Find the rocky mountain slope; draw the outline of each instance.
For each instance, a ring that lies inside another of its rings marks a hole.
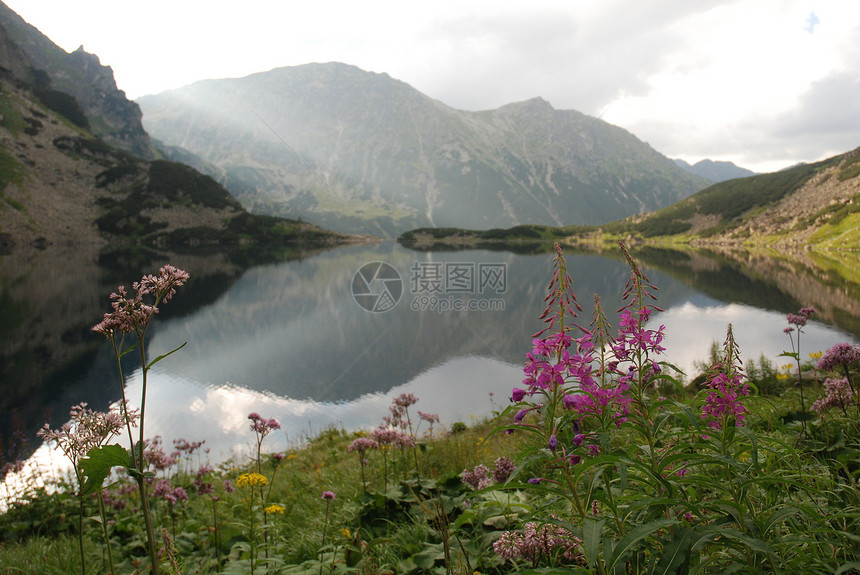
[[[66,53],[0,3],[0,252],[10,250],[12,246],[83,245],[103,246],[127,242],[155,245],[195,245],[199,244],[280,243],[295,241],[341,241],[342,237],[301,222],[249,214],[219,183],[187,166],[151,157],[154,149],[140,123],[140,110],[117,89],[110,69],[97,65],[98,59],[83,52]]]
[[[370,73],[345,64],[329,63],[282,68],[237,79],[204,81],[176,90],[138,99],[147,131],[167,145],[181,147],[216,167],[213,174],[250,210],[303,218],[333,229],[391,236],[416,227],[441,226],[486,229],[529,223],[554,225],[605,222],[668,205],[704,187],[707,182],[685,171],[624,130],[575,111],[556,110],[545,100],[535,99],[481,112],[455,110],[384,74]]]
[[[67,53],[0,1],[0,65],[17,77],[28,81],[38,99],[51,108],[74,106],[70,97],[74,99],[85,118],[76,123],[84,123],[92,133],[113,146],[144,159],[154,159],[153,151],[149,138],[142,126],[140,108],[117,88],[111,67],[101,65],[97,55],[87,53],[82,47],[71,53]]]
[[[696,244],[766,244],[778,247],[801,247],[815,245],[825,248],[856,249],[860,242],[860,148],[817,163],[800,165],[783,171],[727,181],[712,186],[676,204],[653,213],[629,218],[603,227],[603,232],[638,235],[647,238],[667,236],[681,236]]]

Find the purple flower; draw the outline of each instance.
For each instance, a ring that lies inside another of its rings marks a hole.
[[[740,373],[735,374],[731,379],[724,373],[718,373],[706,384],[712,390],[706,397],[702,412],[702,418],[708,420],[708,425],[714,429],[721,429],[724,421],[734,418],[736,426],[742,426],[745,415],[745,407],[741,402],[741,398],[747,396],[749,392],[749,386]]]
[[[484,464],[479,464],[471,470],[464,469],[461,474],[462,483],[465,483],[475,489],[482,489],[490,485],[490,473],[488,468]]]
[[[515,469],[515,464],[512,459],[506,456],[501,456],[495,460],[495,468],[493,474],[493,479],[498,483],[504,483],[513,473]]]
[[[357,451],[361,454],[371,449],[379,449],[379,443],[373,439],[365,437],[360,437],[355,439],[354,439],[348,447],[348,452],[353,452]]]
[[[836,379],[828,378],[823,385],[825,391],[825,395],[817,399],[811,407],[811,410],[817,413],[823,418],[825,414],[825,411],[833,407],[838,407],[844,410],[855,402],[854,395],[847,378]]]
[[[557,440],[555,433],[552,433],[548,441],[548,446],[550,450],[555,451],[557,448],[558,443]]]
[[[253,412],[247,416],[251,422],[250,429],[256,433],[260,438],[264,437],[272,431],[275,430],[280,429],[281,426],[275,418],[265,419],[255,412]]]
[[[513,388],[512,393],[512,401],[517,403],[523,400],[527,392],[519,388]]]
[[[324,500],[335,500],[336,496],[334,492],[330,491],[324,491],[322,494],[321,498]]]
[[[223,487],[226,493],[232,493],[236,490],[235,489],[230,479],[225,479],[223,482]]]
[[[860,362],[860,346],[853,345],[849,343],[837,343],[826,352],[819,360],[817,366],[821,371],[833,371],[837,366],[847,370],[850,365]]]

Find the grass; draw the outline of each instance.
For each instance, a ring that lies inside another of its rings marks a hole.
[[[269,529],[278,542],[271,548],[285,563],[297,565],[317,558],[326,513],[319,494],[329,489],[337,494],[328,531],[344,544],[359,536],[362,509],[368,505],[373,509],[377,502],[372,496],[363,495],[358,457],[346,450],[351,441],[361,435],[333,428],[325,431],[288,455],[277,469],[267,501],[285,507],[285,514],[272,514]],[[74,499],[61,485],[60,494],[50,495],[40,491],[26,504],[13,506],[12,511],[0,517],[0,573],[80,573],[76,536],[74,530],[76,513]],[[212,501],[207,497],[192,494],[197,457],[189,457],[169,471],[174,485],[185,485],[191,499],[171,513],[164,501],[158,501],[154,508],[159,524],[175,530],[174,542],[182,557],[183,573],[218,573],[223,571],[213,565],[215,553],[212,532]],[[491,462],[501,455],[510,453],[514,441],[504,434],[485,441],[491,422],[482,422],[471,427],[457,425],[458,432],[439,433],[418,443],[417,455],[422,479],[443,483],[456,477],[464,468]],[[245,494],[239,487],[232,495],[219,488],[224,478],[235,482],[241,474],[253,471],[253,464],[232,461],[219,466],[210,479],[219,487],[218,518],[222,559],[229,566],[233,547],[247,541]],[[422,547],[427,527],[405,512],[401,517],[405,524],[386,526],[391,542],[378,548],[378,560],[384,563],[402,559],[402,545]],[[124,551],[119,573],[132,573],[143,543],[132,527],[134,521],[128,510],[114,511],[113,544]],[[411,493],[392,495],[401,481],[414,478],[414,454],[405,451],[388,456],[388,496],[410,499]],[[86,530],[86,559],[89,572],[104,572],[106,563],[98,523],[88,519]],[[369,454],[371,462],[367,469],[367,480],[371,492],[384,494],[381,453]],[[406,509],[409,505],[383,498],[381,504],[386,511],[391,505]],[[264,456],[264,473],[272,478],[271,456]],[[87,503],[89,516],[98,515],[93,500]],[[46,557],[44,566],[36,557]],[[344,528],[352,534],[347,541]],[[234,562],[241,563],[238,555]]]

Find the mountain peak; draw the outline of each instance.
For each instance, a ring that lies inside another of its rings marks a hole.
[[[338,231],[395,237],[409,229],[421,227],[497,228],[534,223],[557,225],[608,221],[669,204],[702,188],[706,182],[683,171],[628,132],[601,121],[588,121],[580,112],[555,110],[547,100],[539,97],[480,112],[456,110],[387,75],[365,71],[347,64],[333,62],[281,68],[239,79],[202,81],[192,86],[138,99],[147,131],[170,147],[181,147],[213,166],[211,174],[227,186],[249,210],[302,219]]]

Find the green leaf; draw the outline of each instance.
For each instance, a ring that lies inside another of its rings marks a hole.
[[[126,449],[117,444],[92,449],[88,452],[86,457],[81,460],[80,464],[82,475],[87,478],[80,492],[84,496],[94,493],[100,489],[104,481],[108,476],[112,468],[117,466],[127,468],[131,466],[131,459]]]
[[[166,353],[155,358],[146,366],[145,370],[147,371],[151,369],[154,364],[181,349],[186,345],[187,345],[187,341],[181,345],[174,349]]]
[[[849,562],[842,565],[840,567],[835,573],[835,575],[839,575],[849,572],[853,570],[860,571],[860,562],[855,561],[853,562]]]
[[[583,547],[589,568],[593,568],[596,563],[599,551],[600,536],[607,519],[596,520],[590,517],[586,517],[583,522]]]
[[[656,531],[680,523],[676,520],[664,519],[659,519],[639,526],[632,530],[619,540],[616,546],[608,565],[608,570],[612,570],[625,558],[629,555],[640,542],[648,537]]]
[[[689,554],[692,543],[693,530],[689,528],[683,528],[677,530],[673,539],[664,547],[662,555],[650,575],[667,575],[673,573],[685,573],[689,571]]]
[[[801,512],[801,510],[792,506],[788,506],[777,510],[773,513],[770,516],[764,523],[762,527],[762,534],[767,535],[770,530],[775,526],[782,523],[786,518],[793,514]]]

